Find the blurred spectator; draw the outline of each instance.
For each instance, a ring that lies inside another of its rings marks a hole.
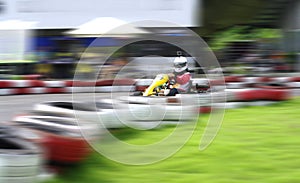
[[[51,60],[50,48],[48,47],[40,47],[37,51],[37,58],[39,62],[44,62],[49,60],[50,58]]]
[[[94,71],[91,65],[90,65],[86,63],[79,63],[76,68],[76,74],[80,79],[84,79],[88,80],[89,79],[93,79],[94,77],[93,78]]]
[[[41,75],[43,77],[41,78],[49,79],[51,77],[51,73],[53,69],[51,64],[47,63],[39,63],[36,65],[36,69],[37,73]]]
[[[128,63],[128,61],[126,57],[119,57],[121,58],[117,58],[110,61],[107,62],[109,62],[108,65],[104,65],[99,74],[99,78],[102,79],[111,79],[115,78],[118,73],[122,68],[124,66]]]

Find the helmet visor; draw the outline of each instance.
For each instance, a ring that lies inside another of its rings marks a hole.
[[[177,68],[181,68],[186,66],[186,63],[174,63],[174,67]]]

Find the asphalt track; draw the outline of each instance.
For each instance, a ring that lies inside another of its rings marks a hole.
[[[72,94],[38,94],[34,95],[16,95],[4,96],[0,96],[0,122],[10,121],[9,120],[14,116],[18,114],[23,113],[32,109],[33,105],[37,103],[49,101],[72,101]],[[83,101],[91,101],[90,98],[91,100],[93,94],[89,93],[76,93],[75,95],[76,100]],[[107,98],[111,98],[111,94],[109,93],[100,93],[95,94],[95,99]],[[120,95],[122,94],[117,94]]]

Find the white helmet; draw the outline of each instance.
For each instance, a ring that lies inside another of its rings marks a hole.
[[[179,73],[187,69],[188,65],[187,60],[185,57],[179,56],[181,57],[176,57],[174,61],[175,72]]]

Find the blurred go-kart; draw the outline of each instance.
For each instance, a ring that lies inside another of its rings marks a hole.
[[[158,74],[152,82],[150,86],[143,92],[136,92],[130,96],[121,98],[122,103],[120,104],[125,108],[127,108],[131,111],[127,114],[131,120],[139,122],[144,121],[160,121],[164,122],[177,121],[189,121],[195,118],[196,115],[198,115],[197,95],[198,95],[196,91],[192,90],[184,94],[178,94],[171,96],[168,95],[172,88],[177,87],[174,81],[170,80],[167,74]]]
[[[57,101],[47,102],[34,105],[34,111],[44,114],[55,116],[66,117],[72,118],[77,121],[80,126],[84,126],[86,123],[97,124],[100,129],[103,128],[119,128],[125,126],[118,115],[123,115],[119,113],[126,113],[126,111],[119,109],[117,105],[118,104],[114,105],[115,101],[105,100],[93,102],[77,102]],[[102,122],[102,126],[101,126],[99,122]]]
[[[86,158],[90,154],[91,150],[85,138],[84,139],[81,133],[81,130],[85,131],[90,132],[88,138],[92,140],[97,139],[99,135],[95,127],[89,124],[84,127],[79,128],[71,118],[65,118],[53,116],[45,116],[34,114],[26,114],[17,116],[9,123],[12,125],[20,128],[27,129],[38,135],[38,138],[28,140],[35,142],[45,149],[45,154],[47,161],[51,162],[66,163],[75,163],[80,161]]]
[[[36,182],[38,174],[40,173],[44,159],[43,153],[44,153],[43,149],[39,146],[23,138],[25,136],[28,138],[34,138],[37,136],[29,131],[25,131],[19,128],[12,126],[6,122],[2,122],[0,128],[0,181],[1,182],[21,183]]]
[[[146,96],[171,96],[169,93],[172,88],[178,88],[180,85],[176,83],[175,83],[174,79],[170,79],[168,74],[158,74],[152,82],[150,86],[143,92],[136,92],[132,95],[137,96],[141,96],[139,95]],[[204,93],[210,90],[208,89],[210,88],[208,83],[204,85],[199,85],[197,82],[194,87],[192,81],[190,81],[190,89],[187,91],[183,93],[187,94]]]

